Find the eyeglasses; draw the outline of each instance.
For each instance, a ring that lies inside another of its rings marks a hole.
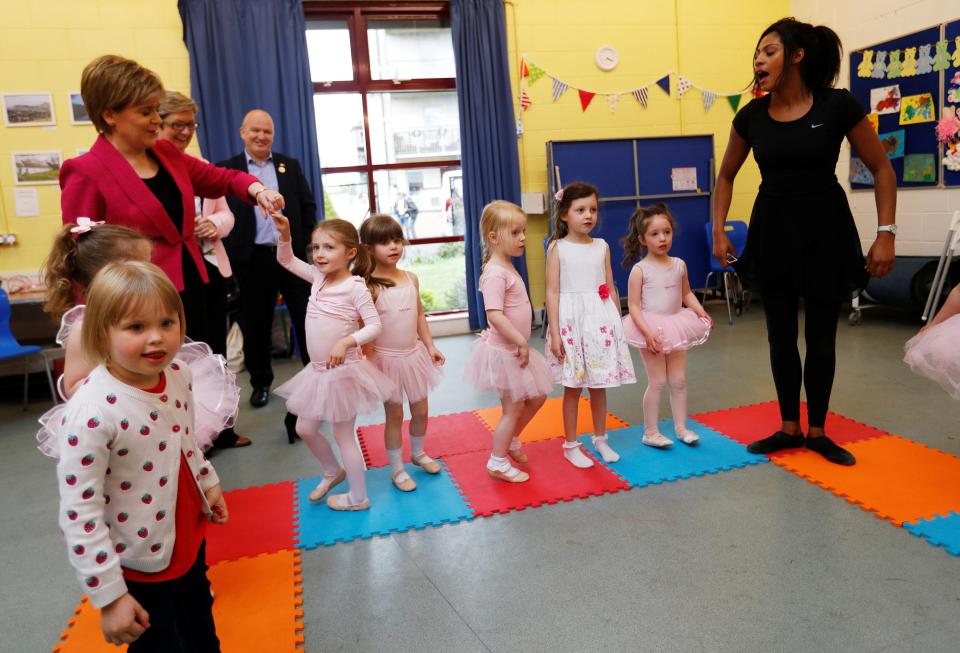
[[[180,131],[189,130],[194,131],[199,128],[199,123],[195,122],[188,122],[178,121],[170,122],[164,121],[163,124],[168,126],[176,131]]]

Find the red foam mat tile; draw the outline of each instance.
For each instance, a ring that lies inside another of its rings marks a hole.
[[[429,417],[424,450],[432,457],[444,457],[449,455],[485,449],[489,450],[491,443],[491,431],[473,411]],[[361,448],[368,467],[379,467],[388,465],[384,440],[384,423],[358,427],[358,435]],[[410,462],[409,419],[403,422],[403,457],[406,462]]]
[[[208,564],[214,564],[220,561],[254,556],[294,548],[294,484],[291,480],[273,484],[229,491],[224,494],[230,516],[226,525],[208,525],[206,535]]]
[[[562,455],[561,438],[525,444],[523,448],[530,461],[521,467],[530,474],[530,480],[523,483],[509,483],[491,478],[486,469],[490,449],[447,456],[443,461],[475,515],[484,516],[564,501],[617,492],[629,488],[628,484],[598,461],[593,467],[585,470],[574,468]]]

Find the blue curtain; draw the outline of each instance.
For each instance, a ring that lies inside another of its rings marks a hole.
[[[318,205],[318,219],[322,219],[323,199],[313,101],[313,93],[306,46],[305,23],[301,0],[179,0],[178,5],[190,61],[191,95],[201,108],[198,140],[204,157],[214,162],[226,159],[240,152],[243,146],[237,131],[247,111],[258,108],[270,112],[275,124],[274,149],[299,160]]]
[[[505,22],[502,0],[451,0],[451,24],[455,61],[460,124],[465,217],[465,241],[469,320],[472,329],[485,328],[486,320],[478,284],[481,268],[481,243],[479,233],[479,220],[483,207],[489,202],[500,198],[520,204],[520,177],[512,94],[510,84]],[[514,260],[519,272],[526,282],[526,268],[524,258]]]

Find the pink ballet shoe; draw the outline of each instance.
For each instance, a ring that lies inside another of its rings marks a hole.
[[[522,449],[518,447],[519,448],[513,449],[508,449],[508,456],[516,462],[521,464],[526,463],[530,460]]]
[[[529,480],[529,474],[512,466],[506,471],[504,471],[487,469],[489,475],[493,478],[511,483],[521,483]]]
[[[392,475],[392,480],[395,487],[404,492],[411,492],[417,488],[416,484],[406,471],[406,470],[401,469],[396,471]]]
[[[338,511],[361,511],[369,509],[371,504],[368,498],[359,503],[355,504],[350,503],[349,493],[340,493],[342,494],[330,495],[326,501],[327,505],[330,509]]]
[[[441,465],[425,453],[421,453],[411,458],[412,463],[420,467],[430,474],[438,474],[441,470]]]
[[[323,480],[311,491],[308,497],[311,502],[318,502],[334,487],[342,482],[346,477],[345,469],[341,469],[335,476],[329,477],[325,475]]]

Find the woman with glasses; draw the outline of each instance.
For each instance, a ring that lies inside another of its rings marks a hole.
[[[199,339],[208,344],[214,353],[226,357],[227,316],[227,280],[232,278],[232,270],[226,250],[220,239],[229,234],[234,225],[234,216],[223,196],[212,199],[198,197],[194,198],[195,225],[194,230],[203,256],[209,282],[202,287],[204,300],[200,308],[205,312],[206,336]],[[159,137],[172,143],[184,154],[199,126],[196,120],[198,108],[194,100],[178,92],[167,90],[160,102],[159,109],[161,124]],[[213,441],[214,446],[222,448],[247,446],[252,443],[250,439],[237,435],[230,426]],[[194,316],[186,315],[188,326]]]

